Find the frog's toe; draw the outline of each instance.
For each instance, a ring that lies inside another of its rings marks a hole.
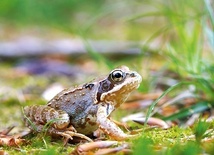
[[[72,135],[69,134],[65,132],[56,132],[56,134],[61,136],[68,140],[69,139],[73,140]]]
[[[66,131],[64,132],[72,137],[74,136],[77,137],[85,139],[90,142],[94,141],[93,140],[83,134],[82,134],[75,132],[70,131]]]

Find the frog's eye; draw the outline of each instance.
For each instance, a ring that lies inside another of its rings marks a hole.
[[[120,82],[121,81],[125,78],[125,74],[121,71],[120,70],[116,70],[112,72],[111,75],[111,79],[116,82]]]

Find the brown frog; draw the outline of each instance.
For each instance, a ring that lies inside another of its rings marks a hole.
[[[123,140],[133,136],[124,133],[110,118],[110,114],[124,102],[132,91],[138,87],[142,79],[138,73],[134,71],[130,71],[128,67],[122,66],[111,71],[108,76],[102,79],[93,81],[85,84],[74,89],[69,88],[64,90],[58,94],[51,100],[49,101],[47,105],[40,105],[28,106],[24,108],[25,123],[29,128],[38,132],[41,132],[46,129],[49,134],[60,135],[68,139],[72,139],[73,135],[74,136],[80,137],[91,141],[91,139],[85,135],[89,135],[99,128],[112,138],[116,140]],[[48,124],[49,124],[49,128],[44,128]]]

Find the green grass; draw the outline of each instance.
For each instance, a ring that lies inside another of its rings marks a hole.
[[[199,120],[192,129],[190,128],[180,128],[176,126],[166,130],[159,129],[147,130],[146,129],[144,133],[142,133],[142,137],[135,142],[134,149],[134,155],[138,155],[142,153],[144,153],[150,155],[161,155],[159,154],[168,155],[174,154],[178,155],[183,154],[187,155],[191,154],[192,155],[196,155],[205,153],[209,153],[214,151],[213,147],[213,143],[208,141],[207,140],[206,145],[202,145],[204,142],[201,141],[205,138],[208,138],[212,136],[213,136],[213,125],[202,120]],[[208,130],[209,129],[212,131],[207,132]]]
[[[214,106],[214,98],[213,91],[214,93],[213,58],[213,54],[214,48],[213,44],[214,40],[214,32],[213,21],[214,13],[209,0],[201,1],[195,1],[150,1],[151,6],[155,7],[154,11],[139,14],[129,18],[128,22],[131,22],[148,17],[152,17],[158,20],[164,20],[164,23],[162,27],[157,27],[157,31],[152,34],[148,39],[145,45],[160,37],[163,45],[158,54],[162,55],[166,60],[167,68],[177,73],[180,77],[180,83],[177,84],[169,88],[156,100],[153,103],[150,107],[147,114],[147,118],[151,115],[156,105],[162,97],[166,96],[170,92],[176,87],[179,86],[182,91],[182,89],[179,84],[184,83],[188,89],[188,85],[194,85],[196,89],[195,93],[199,101],[201,100],[206,101],[195,105],[186,109],[182,109],[176,114],[166,117],[175,120],[191,114],[188,112],[194,113],[195,111],[202,112],[206,109],[211,107],[206,105],[208,102]],[[134,154],[141,154],[145,148],[146,154],[171,154],[194,154],[194,155],[206,152],[202,146],[201,141],[209,127],[211,125],[204,121],[199,121],[195,126],[194,131],[196,140],[188,141],[184,143],[177,142],[170,147],[170,143],[166,145],[167,149],[164,151],[150,151],[155,146],[154,139],[153,142],[146,132],[146,136],[138,141],[139,145],[137,145]],[[206,48],[208,39],[210,47]],[[164,141],[157,144],[164,145]],[[153,135],[158,136],[157,131]],[[210,152],[214,152],[212,148]],[[174,143],[176,138],[173,138]]]
[[[205,1],[197,0],[195,1],[191,0],[187,2],[185,1],[150,1],[151,5],[155,8],[154,11],[140,14],[136,15],[129,19],[129,21],[138,20],[147,17],[152,17],[158,20],[161,18],[165,22],[161,28],[157,27],[157,31],[151,35],[147,42],[148,45],[152,41],[158,37],[161,37],[163,43],[165,43],[159,53],[167,60],[166,62],[169,67],[168,69],[172,69],[172,70],[180,75],[183,81],[188,81],[196,86],[198,92],[202,91],[204,95],[206,95],[207,100],[214,100],[213,91],[214,82],[213,67],[213,54],[214,46],[208,46],[208,48],[204,48],[207,46],[207,42],[205,38],[207,38],[212,42],[214,41],[213,28],[213,9],[209,6],[210,1],[206,0]]]

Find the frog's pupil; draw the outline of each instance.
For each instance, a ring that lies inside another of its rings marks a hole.
[[[111,79],[115,82],[120,82],[124,79],[124,75],[122,71],[114,71],[111,75]]]
[[[117,78],[121,78],[122,76],[122,74],[117,72],[117,73],[114,74],[114,77]]]

